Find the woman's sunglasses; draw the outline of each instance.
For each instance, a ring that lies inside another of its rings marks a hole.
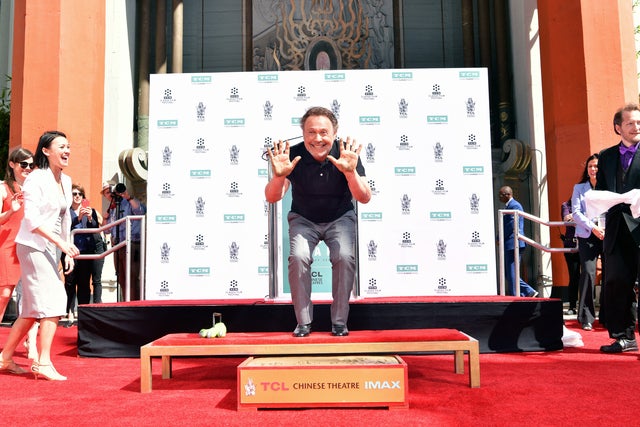
[[[35,163],[33,162],[29,162],[31,163],[24,161],[18,163],[22,169],[32,169],[32,171],[35,167]]]

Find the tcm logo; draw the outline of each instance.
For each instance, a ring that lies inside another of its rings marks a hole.
[[[155,220],[156,224],[171,224],[176,223],[177,218],[176,215],[156,215]]]
[[[344,81],[345,79],[345,73],[325,73],[324,76],[324,80],[327,81]]]
[[[258,177],[268,177],[268,169],[263,168],[259,168],[258,171]]]
[[[450,220],[452,219],[452,215],[450,211],[442,211],[438,212],[430,212],[430,219],[433,220]]]
[[[484,273],[488,272],[488,265],[486,264],[467,264],[466,267],[466,272],[473,273]]]
[[[211,271],[210,267],[189,267],[188,271],[188,275],[191,276],[209,276],[211,272]]]
[[[448,123],[448,116],[446,115],[429,115],[431,116],[427,116],[427,123],[430,124],[444,124]]]
[[[193,178],[210,178],[212,174],[210,169],[196,169],[194,170],[190,170],[190,177]]]
[[[382,212],[363,212],[361,215],[361,219],[367,221],[381,221],[382,219]]]
[[[211,83],[212,81],[212,77],[210,76],[192,76],[191,79],[191,83],[202,84]]]
[[[412,80],[413,76],[412,72],[392,72],[392,80]]]
[[[397,273],[418,273],[418,265],[397,265],[396,268]]]
[[[268,266],[258,266],[258,275],[267,275],[269,274],[269,270]]]
[[[381,122],[380,116],[360,116],[359,119],[359,123],[362,125],[369,125],[380,124]]]
[[[482,166],[463,166],[463,174],[468,175],[477,175],[484,174],[484,167]]]
[[[394,171],[395,175],[415,175],[416,173],[416,167],[408,167],[404,166],[406,167],[394,167]]]
[[[295,126],[300,126],[301,122],[301,118],[299,117],[293,117],[295,118],[291,118],[291,124]]]
[[[277,82],[279,77],[278,74],[258,74],[257,78],[258,82]]]
[[[158,120],[156,125],[160,128],[169,128],[178,127],[178,120],[170,119],[167,119],[163,120]]]
[[[245,222],[245,215],[243,214],[224,214],[224,222],[229,223]]]
[[[480,76],[480,72],[476,71],[460,71],[459,74],[459,78],[462,79],[478,79]]]
[[[243,118],[225,118],[224,121],[224,126],[229,127],[245,126],[245,119]]]

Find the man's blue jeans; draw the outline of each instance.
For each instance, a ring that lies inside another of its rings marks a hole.
[[[295,213],[288,213],[290,249],[288,272],[292,300],[298,325],[308,324],[313,321],[313,305],[311,299],[312,288],[311,273],[311,265],[313,261],[313,252],[320,241],[324,241],[328,248],[332,269],[332,288],[331,321],[333,325],[346,325],[349,311],[349,301],[355,280],[356,258],[355,246],[356,234],[356,215],[352,209],[334,221],[326,223],[315,223]]]

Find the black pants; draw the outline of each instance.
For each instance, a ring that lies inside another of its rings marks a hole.
[[[91,285],[93,285],[93,303],[102,303],[101,297],[102,293],[101,277],[104,263],[104,259],[88,260],[84,260],[75,260],[73,271],[65,276],[65,289],[67,296],[66,313],[74,311],[77,297],[77,304],[87,304],[91,303]]]
[[[577,319],[581,324],[593,323],[595,319],[595,307],[594,296],[596,280],[596,270],[598,257],[602,254],[602,241],[592,233],[588,238],[579,238],[579,253],[581,273],[580,271],[579,302]]]
[[[616,236],[606,236],[605,239],[614,238],[616,243],[612,245],[611,251],[604,254],[604,286],[606,313],[605,321],[610,337],[614,339],[622,338],[634,339],[635,326],[637,315],[635,285],[638,275],[638,265],[640,265],[640,251],[624,222],[618,227]]]
[[[100,259],[92,260],[92,276],[93,295],[92,303],[102,303],[102,288],[101,279],[104,263],[104,258]]]
[[[569,275],[568,294],[569,309],[576,310],[577,306],[578,294],[580,275],[580,258],[579,253],[564,253],[565,260],[567,265]]]

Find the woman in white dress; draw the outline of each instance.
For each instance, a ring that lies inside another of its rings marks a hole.
[[[14,351],[36,320],[40,320],[40,350],[39,359],[32,362],[31,369],[36,378],[40,376],[49,380],[65,380],[66,378],[57,372],[51,361],[51,346],[56,331],[59,318],[65,314],[66,294],[59,270],[61,252],[66,253],[64,271],[71,271],[73,267],[73,258],[80,253],[70,239],[70,216],[68,207],[72,200],[70,177],[61,172],[68,166],[70,147],[65,134],[58,131],[48,131],[41,135],[34,159],[37,168],[28,176],[23,185],[24,203],[24,216],[16,238],[16,250],[20,263],[23,292],[22,299],[22,310],[20,316],[13,325],[0,356],[0,370],[18,374],[27,372],[12,360]]]

